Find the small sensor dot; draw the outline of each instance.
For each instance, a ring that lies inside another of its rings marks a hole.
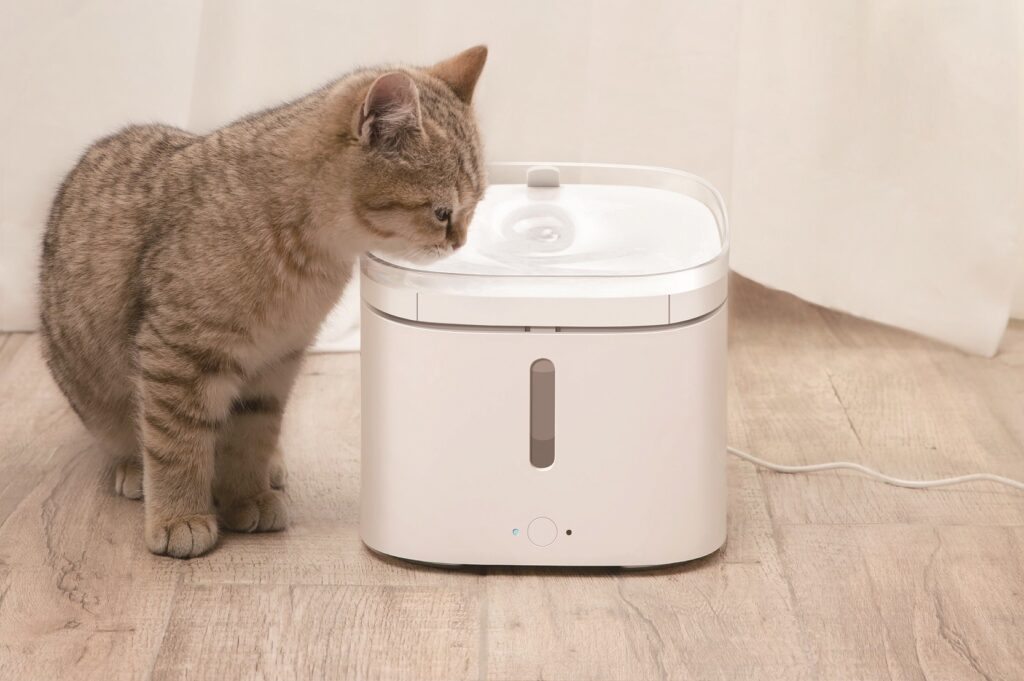
[[[571,536],[573,532],[572,531],[571,529],[567,529],[565,533],[567,536]]]

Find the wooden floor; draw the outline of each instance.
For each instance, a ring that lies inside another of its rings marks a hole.
[[[844,472],[787,477],[730,460],[729,540],[722,551],[694,563],[656,571],[509,569],[448,571],[383,559],[364,548],[358,537],[359,438],[358,355],[311,356],[288,412],[284,440],[290,462],[293,527],[283,534],[257,536],[227,535],[213,554],[188,562],[151,556],[142,546],[142,506],[114,496],[106,465],[47,376],[35,335],[0,335],[0,679],[152,678],[480,679],[1023,679],[1024,671],[1024,494],[987,484],[928,492],[897,489]],[[985,469],[1024,480],[1024,324],[1012,324],[1000,355],[992,360],[974,358],[917,337],[821,309],[734,278],[730,347],[730,443],[785,463],[851,458],[902,476],[940,476]]]

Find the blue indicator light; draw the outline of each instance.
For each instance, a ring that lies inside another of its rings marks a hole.
[[[512,535],[515,536],[519,536],[520,532],[519,528],[514,528],[512,531]]]

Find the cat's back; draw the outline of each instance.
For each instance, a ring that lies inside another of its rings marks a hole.
[[[74,394],[89,385],[116,375],[117,364],[127,361],[125,353],[129,345],[133,316],[138,315],[138,269],[144,252],[159,226],[153,217],[161,214],[169,192],[174,192],[176,159],[180,151],[201,138],[168,125],[131,126],[92,144],[65,177],[53,201],[43,243],[40,273],[40,306],[43,346],[57,382],[75,405]],[[96,372],[102,366],[105,376]]]
[[[200,138],[177,128],[161,125],[129,126],[93,143],[66,176],[54,198],[43,242],[41,269],[41,300],[44,317],[64,301],[58,295],[72,287],[77,290],[88,289],[90,297],[101,290],[108,294],[119,288],[112,279],[123,279],[132,270],[140,248],[151,234],[153,215],[159,214],[173,174],[175,154]]]
[[[162,125],[133,125],[98,140],[89,146],[65,177],[54,199],[48,223],[44,247],[54,248],[59,242],[53,238],[54,233],[82,230],[92,225],[96,218],[104,218],[130,208],[131,202],[153,198],[161,189],[160,177],[168,168],[168,161],[179,151],[195,142],[200,137],[176,128]]]

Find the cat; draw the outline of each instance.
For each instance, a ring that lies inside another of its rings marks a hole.
[[[283,413],[305,351],[341,293],[358,256],[371,249],[418,260],[442,257],[463,245],[475,207],[485,191],[486,179],[472,96],[488,52],[479,45],[428,68],[383,67],[358,70],[298,100],[239,120],[204,136],[163,125],[130,126],[93,144],[65,178],[54,199],[44,239],[40,283],[42,345],[50,371],[80,419],[115,458],[115,491],[125,497],[145,500],[145,544],[152,553],[184,558],[202,555],[217,543],[219,527],[243,532],[283,530],[289,519],[283,494],[284,468],[277,442]]]

